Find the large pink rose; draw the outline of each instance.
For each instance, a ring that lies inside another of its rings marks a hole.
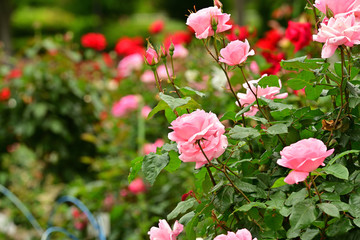
[[[232,26],[226,23],[231,19],[229,14],[222,13],[220,8],[214,7],[209,7],[200,10],[194,13],[191,13],[188,18],[186,24],[192,28],[195,32],[196,38],[200,39],[204,39],[214,35],[214,32],[212,26],[212,22],[217,22],[217,28],[216,32],[218,33],[223,32],[229,30]]]
[[[244,228],[245,229],[238,230],[236,233],[232,232],[228,232],[228,234],[226,235],[223,234],[218,236],[213,239],[216,240],[257,240],[257,238],[252,239],[252,235],[251,234],[248,230]]]
[[[125,115],[131,111],[137,109],[139,104],[139,97],[135,95],[129,95],[125,96],[118,101],[113,104],[112,111],[113,116],[117,117],[121,117]]]
[[[249,87],[247,83],[242,84],[244,85],[242,86],[246,89],[246,93],[238,93],[237,96],[239,98],[241,105],[245,107],[250,104],[257,100],[256,99],[254,93],[256,94],[258,98],[263,97],[267,99],[273,100],[274,99],[282,99],[287,97],[289,93],[284,93],[280,94],[281,87],[281,82],[279,78],[279,85],[280,87],[270,87],[262,88],[259,86],[257,86],[258,82],[264,77],[268,74],[264,74],[260,79],[256,80],[248,81],[249,85]],[[245,115],[249,116],[253,116],[259,111],[257,106],[255,105],[250,108],[250,111],[246,112]]]
[[[210,161],[213,159],[218,157],[223,154],[228,144],[227,138],[224,134],[225,132],[225,128],[214,113],[207,113],[203,110],[197,110],[189,114],[185,114],[179,117],[171,123],[172,127],[169,128],[175,130],[167,135],[169,139],[176,142],[181,155],[178,157],[184,162],[195,162],[196,164],[195,168],[197,169],[208,163],[197,142],[199,141],[203,150]]]
[[[123,58],[119,63],[117,68],[118,72],[118,75],[121,77],[127,77],[135,70],[139,70],[142,68],[144,59],[142,55],[138,53],[134,53],[136,54],[129,55]]]
[[[327,7],[333,12],[334,16],[338,15],[339,14],[349,14],[355,11],[359,11],[360,4],[360,0],[348,0],[344,1],[334,0],[316,0],[314,6],[319,9],[319,10],[325,14],[326,14],[326,7]]]
[[[176,240],[176,238],[183,230],[183,225],[176,221],[172,230],[166,220],[159,220],[159,227],[152,227],[148,233],[150,236],[150,240]]]
[[[324,163],[325,158],[329,156],[333,153],[334,149],[327,150],[326,145],[322,141],[312,138],[301,140],[284,148],[280,153],[281,157],[276,163],[287,168],[294,169],[290,173],[284,180],[286,183],[291,184],[297,183],[305,180],[309,173],[317,169],[320,165],[324,166],[323,161]]]
[[[245,38],[245,42],[239,41],[241,40],[236,40],[231,42],[224,48],[220,50],[220,54],[219,61],[227,64],[231,66],[234,66],[239,65],[244,62],[245,62],[248,56],[251,56],[255,54],[254,50],[250,50],[250,46],[247,40]]]
[[[351,47],[355,44],[360,44],[360,24],[356,21],[354,13],[346,17],[342,17],[330,18],[327,24],[321,22],[321,27],[317,35],[313,35],[313,40],[319,42],[325,43],[322,49],[321,58],[329,58],[334,54],[336,50],[339,45],[345,45]]]

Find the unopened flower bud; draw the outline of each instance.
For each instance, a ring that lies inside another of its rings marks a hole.
[[[329,20],[331,17],[334,17],[334,13],[333,12],[328,6],[327,4],[326,7],[326,16]]]
[[[221,9],[223,5],[220,1],[221,0],[214,0],[214,6],[219,7],[217,8]]]
[[[148,40],[148,46],[147,50],[145,54],[145,60],[146,64],[150,65],[148,66],[153,66],[157,64],[159,61],[159,57],[157,53],[154,48]]]
[[[174,44],[172,42],[169,48],[169,52],[170,56],[173,56],[175,48]]]
[[[211,25],[214,32],[218,31],[217,30],[217,27],[218,23],[217,18],[214,18],[214,16],[211,20]]]
[[[168,54],[167,53],[166,48],[164,46],[165,45],[160,46],[159,55],[159,56],[164,59],[165,58],[166,58]]]

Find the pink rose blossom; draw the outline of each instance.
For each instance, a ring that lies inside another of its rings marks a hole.
[[[132,193],[136,195],[142,193],[146,191],[146,187],[145,184],[141,178],[137,178],[131,182],[128,187],[128,190]]]
[[[250,88],[249,87],[246,82],[242,85],[246,90],[246,94],[242,93],[238,93],[237,96],[239,99],[242,106],[246,106],[256,101],[256,99],[254,93],[256,94],[258,98],[263,97],[267,99],[273,100],[274,99],[282,99],[287,97],[289,93],[285,93],[279,94],[282,85],[280,79],[279,80],[279,86],[281,87],[270,87],[262,88],[259,86],[254,86],[264,77],[268,74],[264,74],[260,79],[256,80],[248,81]],[[246,112],[245,115],[250,116],[254,116],[258,111],[258,109],[256,105],[255,105],[250,108],[250,111]]]
[[[326,145],[322,141],[312,138],[301,140],[284,148],[280,153],[281,157],[276,163],[282,166],[287,168],[294,169],[289,174],[284,180],[286,183],[291,184],[297,183],[305,180],[309,173],[317,169],[320,165],[324,166],[323,161],[324,163],[325,158],[329,156],[333,153],[334,149],[327,150]]]
[[[314,6],[319,9],[319,10],[325,14],[326,14],[326,6],[333,12],[334,16],[338,15],[339,14],[349,14],[355,11],[359,11],[360,4],[360,0],[348,0],[344,1],[334,0],[316,0]]]
[[[152,110],[153,109],[149,106],[147,105],[142,108],[141,113],[142,117],[147,118],[149,114]]]
[[[113,107],[112,108],[112,112],[113,116],[117,117],[121,117],[125,115],[131,111],[136,110],[138,107],[139,101],[139,97],[135,95],[127,95],[119,100],[118,102],[114,103]]]
[[[317,35],[313,35],[313,40],[319,42],[325,43],[322,49],[321,58],[329,58],[334,54],[336,50],[339,45],[343,45],[351,47],[355,44],[360,44],[360,23],[356,21],[354,14],[344,17],[330,18],[327,24],[321,22],[321,27]]]
[[[197,110],[189,114],[185,114],[179,117],[171,123],[172,127],[169,128],[175,130],[167,135],[169,139],[176,142],[180,154],[179,158],[184,162],[195,162],[196,164],[195,168],[197,169],[208,163],[199,146],[198,143],[199,142],[209,161],[222,155],[224,152],[228,144],[227,138],[224,134],[225,132],[225,128],[214,113],[207,113],[203,110]]]
[[[256,61],[252,61],[250,64],[250,69],[253,73],[258,74],[260,73],[260,68]]]
[[[188,56],[188,51],[182,44],[178,44],[174,46],[175,48],[173,57],[176,58],[184,58]]]
[[[155,83],[155,79],[154,74],[151,70],[147,70],[141,75],[140,80],[145,83]]]
[[[244,62],[245,62],[248,56],[251,56],[255,54],[254,50],[250,50],[250,46],[247,40],[245,38],[245,42],[239,41],[241,40],[236,40],[231,42],[224,48],[220,50],[220,54],[219,61],[227,64],[231,66],[234,66],[239,65]]]
[[[144,144],[144,148],[143,150],[146,155],[152,152],[155,153],[156,153],[156,151],[158,147],[162,147],[163,146],[165,142],[164,143],[163,139],[158,139],[154,142],[156,143],[151,144],[151,143]]]
[[[139,70],[142,68],[143,64],[143,57],[141,54],[137,53],[127,56],[120,61],[117,68],[118,72],[118,75],[123,78],[123,77],[127,77],[135,70]]]
[[[220,8],[214,7],[209,7],[200,10],[194,13],[191,13],[188,18],[186,24],[192,28],[195,32],[196,38],[201,39],[205,39],[209,37],[215,35],[212,26],[212,22],[217,22],[217,28],[216,32],[218,33],[223,32],[229,30],[232,26],[226,23],[231,19],[229,14],[222,13]]]
[[[228,234],[226,235],[222,234],[214,238],[214,240],[257,240],[257,238],[252,239],[252,235],[251,234],[248,230],[244,228],[245,229],[238,230],[236,233],[232,232],[228,232]]]
[[[159,61],[159,57],[157,53],[152,47],[148,47],[148,48],[145,54],[146,63],[151,66],[156,65]]]
[[[177,236],[183,231],[183,225],[181,224],[176,220],[174,226],[172,230],[166,220],[159,220],[159,227],[152,227],[148,233],[150,236],[150,240],[176,240]]]

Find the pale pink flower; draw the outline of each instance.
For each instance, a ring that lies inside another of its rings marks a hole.
[[[245,107],[250,104],[256,101],[256,99],[254,93],[256,94],[258,98],[263,97],[267,99],[273,100],[274,99],[282,99],[287,97],[289,93],[284,93],[280,94],[281,87],[281,82],[279,78],[279,85],[280,87],[270,87],[262,88],[259,86],[257,86],[258,82],[264,77],[268,74],[264,74],[260,79],[256,80],[248,81],[249,85],[249,87],[247,83],[242,84],[244,85],[242,86],[246,89],[246,93],[238,93],[237,96],[239,98],[241,105]],[[250,109],[250,111],[246,112],[245,115],[249,116],[253,116],[259,111],[257,106],[253,105]]]
[[[260,69],[259,66],[256,61],[252,61],[250,64],[250,69],[253,73],[258,74],[260,73]]]
[[[312,138],[301,140],[284,148],[280,153],[281,159],[277,160],[277,164],[284,167],[288,168],[293,169],[289,174],[284,180],[286,183],[291,184],[297,183],[305,180],[309,173],[317,169],[320,165],[324,166],[323,161],[324,163],[325,158],[329,156],[333,153],[334,149],[327,150],[326,145],[320,140]]]
[[[153,109],[149,106],[147,105],[143,107],[141,111],[141,115],[145,118],[147,118],[149,114],[152,110]]]
[[[122,98],[118,101],[113,104],[112,111],[113,116],[117,117],[121,117],[132,111],[137,109],[139,104],[139,97],[135,95],[128,95]]]
[[[168,77],[165,65],[160,65],[157,69],[157,71],[158,75],[161,80],[165,80],[169,78]],[[168,71],[171,78],[172,74],[170,73],[172,73],[170,69],[168,69]]]
[[[159,61],[159,57],[157,53],[152,47],[148,47],[148,48],[145,54],[146,63],[151,66],[156,65]]]
[[[173,47],[175,48],[173,57],[176,58],[184,58],[188,56],[188,51],[182,44],[178,44]]]
[[[334,54],[336,50],[339,45],[343,45],[351,47],[355,44],[360,44],[360,24],[356,20],[354,14],[353,14],[346,17],[342,17],[330,18],[327,24],[321,22],[321,27],[317,35],[313,35],[313,40],[319,42],[325,43],[322,49],[321,58],[329,58]]]
[[[163,139],[157,139],[153,144],[151,143],[144,144],[144,148],[143,149],[145,155],[146,153],[146,155],[152,152],[155,153],[156,153],[156,151],[158,147],[162,147],[163,146],[165,142],[164,143]]]
[[[229,14],[222,13],[220,8],[214,7],[209,7],[200,10],[194,13],[191,13],[188,18],[186,24],[192,28],[195,32],[196,38],[200,39],[204,39],[214,35],[214,32],[212,26],[212,22],[217,22],[217,28],[216,32],[218,33],[226,31],[230,29],[233,26],[226,23],[231,19]]]
[[[225,132],[225,128],[214,113],[207,113],[203,110],[197,110],[189,114],[185,114],[179,117],[171,123],[173,131],[168,134],[169,139],[176,142],[180,154],[179,158],[184,162],[195,162],[196,164],[195,168],[197,169],[208,163],[206,158],[199,147],[198,142],[202,145],[201,146],[209,161],[220,156],[224,153],[228,143],[227,138],[224,134]]]
[[[245,62],[248,56],[251,56],[255,54],[254,50],[250,50],[250,46],[247,40],[245,38],[245,42],[239,41],[241,40],[236,40],[231,42],[224,48],[220,50],[220,54],[219,61],[227,64],[231,66],[234,66],[239,65],[244,62]]]
[[[316,0],[314,6],[319,9],[319,10],[325,14],[326,14],[326,6],[333,12],[334,16],[338,15],[339,14],[349,14],[355,11],[359,11],[360,4],[360,0],[347,0],[343,1],[335,0]]]
[[[252,239],[252,235],[251,234],[248,230],[244,228],[245,229],[238,230],[236,233],[232,232],[228,232],[228,234],[226,235],[222,234],[214,238],[214,240],[257,240],[257,238]]]
[[[153,71],[149,70],[147,70],[141,75],[140,80],[145,83],[155,83],[155,79]]]
[[[131,182],[128,187],[128,190],[132,193],[136,195],[142,193],[146,191],[146,186],[144,182],[141,178],[137,178]]]
[[[127,56],[120,61],[117,68],[118,72],[118,75],[121,77],[128,77],[133,71],[142,69],[143,63],[143,57],[141,54],[137,53]]]
[[[149,236],[150,234],[150,240],[176,240],[177,236],[183,231],[184,226],[181,224],[176,220],[174,226],[172,230],[166,220],[159,220],[159,227],[152,227],[148,233]]]

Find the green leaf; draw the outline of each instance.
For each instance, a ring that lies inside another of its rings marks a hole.
[[[300,190],[301,191],[291,193],[289,197],[285,202],[285,203],[287,206],[291,206],[303,201],[307,196],[308,193],[306,189],[304,188]]]
[[[360,218],[357,218],[353,220],[354,224],[358,227],[360,228]]]
[[[228,112],[227,112],[221,117],[220,121],[228,120],[232,120],[232,121],[236,122],[236,113],[231,111]]]
[[[188,213],[183,216],[179,219],[179,223],[184,224],[182,225],[187,225],[187,223],[191,221],[195,215],[195,213],[196,212],[192,211]]]
[[[295,78],[288,80],[287,85],[291,88],[295,90],[299,90],[302,89],[307,86],[311,86],[310,80],[314,79],[315,77],[313,73],[312,72],[302,71],[302,72],[295,77]]]
[[[279,83],[279,79],[278,77],[274,75],[272,75],[268,76],[262,77],[258,83],[259,86],[263,88],[270,87],[280,87]]]
[[[188,87],[177,88],[185,95],[197,95],[201,97],[205,97],[206,95],[206,94],[193,89],[187,86]]]
[[[263,102],[267,103],[270,108],[270,109],[275,110],[281,110],[279,111],[286,109],[293,109],[294,107],[293,105],[285,104],[277,102],[276,102],[273,100],[267,99],[263,97],[260,98]]]
[[[194,228],[195,228],[198,223],[199,219],[199,216],[198,218],[196,214],[195,218],[194,216],[190,222],[187,222],[189,223],[185,226],[186,238],[188,240],[195,240],[196,236],[196,232]]]
[[[250,104],[245,107],[244,107],[237,113],[235,117],[237,118],[239,117],[243,114],[249,111],[252,106],[256,104],[256,101],[254,101],[254,102]]]
[[[217,193],[214,199],[213,204],[216,209],[221,212],[224,212],[229,209],[232,204],[234,203],[234,188],[233,188],[229,186],[225,186],[225,187],[220,189]]]
[[[350,220],[346,218],[343,218],[331,224],[326,230],[326,234],[330,237],[332,237],[346,233],[353,228],[353,227]]]
[[[336,155],[335,157],[331,159],[327,165],[328,166],[332,165],[337,159],[339,159],[344,156],[348,154],[356,153],[360,153],[360,150],[349,150],[347,151],[346,151]]]
[[[340,218],[339,209],[334,205],[330,203],[321,203],[316,205],[324,212],[330,216],[338,218]]]
[[[264,216],[264,221],[267,226],[271,229],[273,230],[277,230],[281,228],[282,226],[283,221],[283,217],[277,210],[271,209],[267,209]]]
[[[146,155],[143,161],[142,166],[142,171],[145,176],[145,178],[152,186],[155,181],[158,175],[161,171],[167,165],[169,161],[169,157],[168,153],[163,153],[165,154],[160,155],[153,153],[149,153],[151,154]]]
[[[186,212],[197,204],[197,202],[195,198],[190,198],[185,201],[182,201],[178,203],[174,210],[167,215],[167,219],[170,220],[177,218],[180,214],[185,214]]]
[[[180,166],[181,164],[181,160],[179,159],[179,155],[178,153],[174,151],[170,151],[169,154],[170,160],[168,164],[165,168],[165,170],[171,173],[176,171]]]
[[[165,109],[170,107],[168,105],[165,101],[160,101],[155,108],[152,109],[147,118],[147,119],[151,119],[154,115],[160,111],[165,110]]]
[[[280,177],[282,178],[277,179],[274,183],[271,188],[275,188],[280,187],[288,184],[284,182],[285,177]]]
[[[323,63],[324,65],[324,60],[322,59],[307,59],[306,60],[307,56],[304,56],[300,57],[288,60],[282,60],[280,63],[281,67],[285,69],[286,70],[303,70],[310,71],[318,69]]]
[[[340,164],[334,164],[330,166],[325,168],[324,169],[326,173],[331,174],[338,178],[346,180],[348,180],[349,174],[349,173],[348,169],[344,166]]]
[[[241,127],[237,125],[232,129],[230,130],[229,134],[231,138],[239,140],[250,138],[255,138],[259,136],[260,136],[260,134],[257,130],[253,128],[249,128]]]
[[[325,87],[321,85],[318,85],[314,86],[308,86],[305,88],[305,92],[307,99],[313,100],[317,100],[319,97],[321,93],[324,88]]]
[[[262,208],[266,208],[266,205],[264,203],[258,202],[250,202],[250,203],[242,205],[240,208],[235,209],[234,213],[235,212],[240,211],[245,212],[249,211],[251,208],[255,207]]]
[[[287,133],[288,132],[288,128],[287,125],[283,124],[276,124],[270,127],[266,130],[268,134],[274,135]]]
[[[173,110],[177,109],[176,108],[187,104],[191,99],[190,97],[182,98],[175,98],[169,95],[163,94],[164,93],[159,93],[159,97]]]
[[[306,199],[305,201],[299,202],[295,205],[293,207],[292,212],[289,219],[291,227],[295,229],[301,229],[305,228],[315,221],[317,217],[317,213],[314,202],[310,199]]]
[[[172,151],[176,151],[176,152],[178,151],[177,144],[178,143],[170,143],[172,144],[168,143],[166,143],[162,146],[162,150],[168,152]]]
[[[316,237],[320,232],[320,230],[318,229],[314,229],[308,228],[301,236],[301,240],[311,240],[315,238],[313,237]]]
[[[129,183],[133,181],[136,177],[142,166],[144,156],[140,156],[132,160],[130,164],[131,164],[129,176],[128,174],[128,181]]]

